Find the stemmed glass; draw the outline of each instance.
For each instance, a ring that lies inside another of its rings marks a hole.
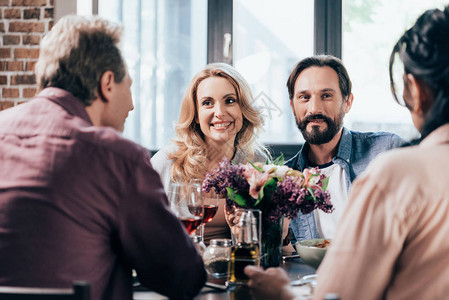
[[[204,212],[202,223],[200,225],[200,233],[202,241],[204,242],[204,228],[207,223],[211,222],[217,211],[219,206],[219,195],[212,191],[208,193],[202,193]],[[202,181],[199,179],[191,179],[190,182],[192,184],[198,184],[202,186]]]
[[[204,209],[203,205],[201,187],[199,184],[191,183],[174,183],[170,186],[169,195],[170,204],[172,210],[181,221],[189,235],[193,234],[201,223],[204,216]]]

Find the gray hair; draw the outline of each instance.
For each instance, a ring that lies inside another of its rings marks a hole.
[[[115,83],[121,82],[126,74],[126,67],[118,45],[122,34],[122,27],[118,24],[96,17],[88,17],[69,15],[60,19],[46,36],[42,39],[39,59],[35,68],[36,80],[39,85],[39,90],[48,87],[56,87],[66,90],[82,101],[88,107],[94,99],[101,96],[99,88],[101,76],[107,71],[113,71]]]

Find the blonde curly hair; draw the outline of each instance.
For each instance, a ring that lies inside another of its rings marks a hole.
[[[261,145],[256,141],[255,137],[263,125],[263,120],[260,111],[252,105],[253,97],[250,89],[245,79],[230,65],[223,63],[213,63],[207,65],[205,68],[194,76],[183,98],[181,106],[181,111],[178,122],[176,126],[176,138],[174,141],[177,147],[176,151],[168,154],[168,159],[173,161],[171,172],[171,179],[175,182],[187,182],[191,179],[196,178],[202,179],[208,170],[205,161],[209,161],[213,154],[214,149],[208,149],[204,139],[204,135],[195,120],[197,116],[197,92],[199,84],[204,80],[210,77],[219,77],[224,78],[230,82],[235,89],[243,117],[243,125],[241,129],[237,134],[234,145],[230,145],[236,150],[244,150],[247,155],[248,159],[252,160],[256,152],[263,153],[269,158],[269,152]]]

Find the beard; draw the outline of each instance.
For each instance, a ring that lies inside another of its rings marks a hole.
[[[296,121],[298,129],[300,130],[304,138],[309,144],[318,145],[325,144],[331,141],[340,130],[342,128],[344,115],[344,109],[339,114],[334,120],[322,114],[310,115],[301,120],[300,120],[295,116]],[[314,119],[322,119],[327,124],[327,128],[321,131],[320,130],[319,126],[312,126],[311,131],[307,131],[307,124]]]

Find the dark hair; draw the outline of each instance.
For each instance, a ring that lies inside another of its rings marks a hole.
[[[102,97],[99,87],[101,76],[107,71],[114,72],[114,82],[121,82],[126,74],[126,67],[118,45],[121,37],[122,27],[118,24],[96,17],[87,17],[70,15],[61,18],[44,38],[41,43],[40,56],[35,68],[36,80],[41,90],[47,87],[57,87],[67,91],[82,101],[85,106],[90,105],[95,98]]]
[[[419,129],[421,133],[421,140],[434,130],[444,124],[449,123],[449,5],[443,11],[436,9],[428,10],[419,17],[414,25],[404,33],[394,47],[390,57],[389,69],[390,81],[390,86],[395,99],[399,103],[393,76],[393,66],[396,55],[398,55],[404,66],[404,74],[411,74],[415,77],[421,79],[430,91],[434,98],[434,102],[426,117],[423,126]]]
[[[310,67],[316,66],[317,67],[324,67],[326,66],[331,68],[337,73],[339,80],[339,85],[344,101],[346,101],[347,97],[351,94],[352,84],[346,69],[341,60],[333,56],[329,55],[318,55],[314,56],[308,57],[298,62],[291,73],[288,79],[287,84],[289,95],[290,100],[292,100],[294,95],[294,89],[295,83],[297,79],[301,72]]]

